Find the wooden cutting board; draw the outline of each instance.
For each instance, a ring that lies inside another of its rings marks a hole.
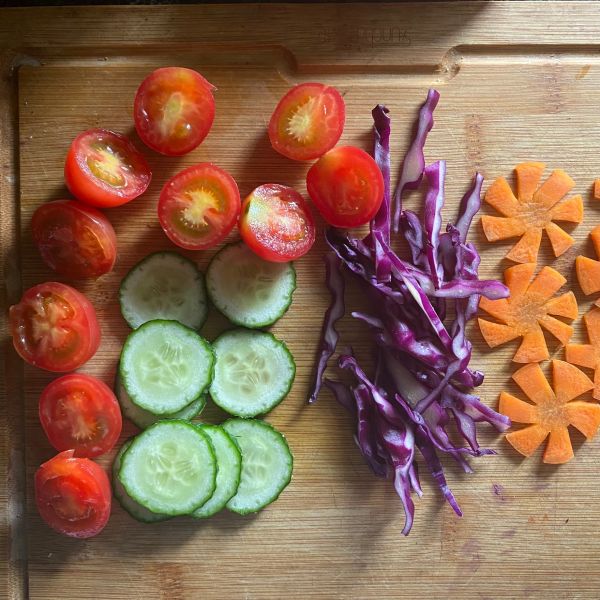
[[[107,213],[118,233],[119,259],[114,273],[80,286],[98,309],[104,336],[100,351],[82,370],[111,382],[126,329],[115,300],[119,281],[136,261],[152,250],[170,248],[154,216],[157,194],[166,178],[188,165],[209,159],[233,173],[244,195],[261,182],[278,181],[304,190],[305,165],[285,160],[270,149],[264,127],[277,100],[292,83],[320,79],[338,87],[345,97],[348,119],[342,142],[370,148],[371,108],[380,101],[391,109],[394,174],[402,157],[417,109],[431,85],[440,90],[441,98],[426,157],[449,159],[446,218],[453,218],[457,204],[475,169],[488,178],[510,174],[513,164],[532,158],[569,171],[585,201],[585,222],[574,230],[576,246],[553,262],[545,240],[539,260],[562,271],[577,291],[572,262],[578,253],[593,254],[586,235],[600,220],[600,205],[591,199],[591,183],[600,173],[600,2],[451,3],[334,5],[231,5],[0,10],[0,181],[3,305],[17,301],[23,288],[57,277],[45,268],[32,245],[28,221],[41,202],[67,196],[62,177],[63,160],[71,139],[83,129],[99,125],[132,134],[132,98],[141,79],[155,67],[173,64],[196,68],[218,87],[216,124],[204,144],[185,158],[163,158],[144,149],[155,175],[149,192],[137,201]],[[600,439],[587,443],[576,437],[576,460],[561,467],[542,466],[538,456],[522,462],[501,438],[483,426],[481,440],[500,455],[474,461],[475,473],[467,476],[449,463],[447,476],[466,516],[456,518],[426,476],[412,535],[402,538],[403,513],[390,483],[372,478],[353,443],[351,422],[326,392],[313,408],[304,403],[325,303],[321,239],[309,256],[298,262],[298,288],[291,311],[273,328],[295,355],[299,372],[291,395],[267,419],[286,433],[295,455],[294,480],[278,502],[253,518],[222,514],[204,523],[184,519],[148,526],[135,522],[116,505],[107,529],[97,538],[81,542],[57,536],[41,522],[32,502],[32,476],[37,466],[52,455],[37,418],[37,399],[52,375],[23,365],[13,352],[2,321],[3,398],[0,407],[0,542],[0,597],[56,600],[130,598],[192,599],[371,598],[598,598],[600,590]],[[473,328],[474,363],[488,374],[480,393],[494,407],[501,389],[515,390],[509,382],[513,346],[491,353]],[[473,238],[483,251],[482,276],[500,276],[507,245],[485,245],[478,223]],[[342,336],[365,358],[371,346],[364,329],[346,319]],[[212,339],[227,323],[213,312],[203,334]],[[204,269],[213,252],[190,254]],[[591,304],[579,295],[581,315]],[[562,350],[551,344],[553,355],[563,357]],[[583,337],[578,321],[575,337]],[[408,204],[418,206],[418,194]]]

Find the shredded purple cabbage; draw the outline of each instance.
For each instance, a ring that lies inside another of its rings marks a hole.
[[[382,172],[385,191],[381,208],[370,224],[370,233],[362,239],[352,237],[345,232],[330,228],[325,235],[332,252],[327,257],[327,284],[331,293],[331,304],[325,315],[314,382],[309,400],[315,402],[323,381],[337,399],[356,419],[355,440],[368,465],[376,475],[391,478],[405,510],[404,534],[409,534],[414,518],[413,492],[422,495],[416,459],[417,451],[449,504],[460,517],[462,512],[446,480],[439,453],[450,455],[468,474],[472,470],[467,458],[493,454],[492,450],[482,448],[477,441],[477,423],[486,422],[502,432],[510,426],[510,420],[487,406],[469,390],[483,383],[483,374],[469,367],[472,349],[465,328],[477,311],[480,296],[496,299],[508,296],[508,289],[499,281],[483,281],[478,278],[479,256],[474,245],[466,241],[471,223],[481,204],[482,177],[478,172],[461,202],[459,216],[442,231],[446,166],[443,160],[426,167],[423,150],[426,138],[433,125],[433,112],[440,96],[437,91],[431,89],[419,113],[415,137],[404,159],[399,181],[394,194],[395,213],[393,223],[390,175],[390,120],[386,106],[378,105],[373,109],[374,131],[374,157]],[[339,339],[334,324],[344,313],[344,284],[342,270],[358,282],[371,306],[371,313],[353,311],[351,316],[367,325],[377,348],[376,374],[373,380],[366,374],[352,353],[341,355],[337,364],[352,375],[353,386],[322,378]],[[416,213],[402,209],[402,197],[405,189],[416,189],[423,180],[426,186],[423,221]],[[391,226],[395,232],[399,230],[408,244],[409,258],[403,259],[392,249]],[[446,319],[447,306],[453,306],[453,319]],[[457,432],[464,444],[456,442],[450,431]]]

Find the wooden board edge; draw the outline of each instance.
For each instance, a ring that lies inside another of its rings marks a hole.
[[[0,528],[0,542],[3,553],[0,557],[0,596],[12,600],[19,600],[28,597],[28,584],[25,488],[26,489],[24,428],[24,409],[22,393],[23,364],[11,347],[6,317],[0,320],[0,331],[2,338],[0,356],[4,374],[0,382],[0,449],[0,475],[6,482],[5,495],[0,496],[0,511],[5,521]],[[2,283],[0,294],[0,304],[6,308],[20,299],[21,291],[19,238],[18,155],[18,126],[17,77],[20,57],[9,49],[0,53],[0,106],[6,107],[0,113],[0,245],[3,250],[0,265],[0,276]]]

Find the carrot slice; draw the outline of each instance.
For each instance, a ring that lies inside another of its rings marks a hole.
[[[583,200],[580,194],[566,200],[552,209],[552,219],[555,221],[564,221],[577,223],[581,223],[583,219]]]
[[[594,199],[600,200],[600,179],[596,179],[594,183]]]
[[[571,460],[574,456],[573,450],[569,433],[567,427],[563,428],[557,429],[551,431],[549,437],[543,457],[543,462],[550,464],[563,464]]]
[[[544,183],[540,184],[544,167],[542,163],[528,162],[515,166],[517,196],[515,196],[505,178],[500,177],[491,184],[485,196],[485,201],[496,209],[504,217],[482,216],[483,231],[488,241],[495,241],[522,236],[505,257],[517,263],[535,262],[539,251],[542,231],[546,231],[551,243],[555,256],[559,256],[573,245],[573,238],[559,227],[553,221],[568,221],[579,223],[583,218],[583,202],[581,196],[577,195],[561,201],[574,186],[574,182],[566,172],[560,169],[554,170]]]
[[[600,262],[581,255],[576,257],[575,263],[577,278],[581,288],[585,295],[589,295],[596,292],[600,291]]]
[[[518,337],[523,337],[522,343],[513,358],[514,362],[529,363],[544,360],[549,357],[548,348],[540,325],[557,338],[563,345],[568,343],[573,333],[571,326],[549,315],[575,319],[578,313],[574,295],[569,292],[557,297],[552,297],[567,281],[562,275],[550,267],[545,267],[531,280],[536,266],[532,263],[526,263],[508,268],[503,275],[511,294],[509,298],[497,300],[481,299],[480,308],[498,321],[497,323],[480,318],[479,323],[482,334],[489,346],[493,348]]]
[[[596,254],[596,255],[600,257],[600,224],[593,229],[592,230],[589,235],[593,243]]]
[[[593,397],[600,400],[600,309],[594,308],[584,316],[584,320],[590,344],[568,344],[566,347],[566,360],[572,364],[595,370],[594,379],[594,388]]]
[[[570,402],[592,388],[594,384],[585,374],[572,365],[563,361],[552,360],[553,386],[550,386],[538,364],[528,364],[514,373],[513,377],[532,403],[526,402],[505,392],[500,394],[499,409],[514,421],[531,424],[526,427],[506,434],[507,441],[519,452],[525,456],[531,456],[549,434],[548,440],[543,456],[543,463],[560,464],[573,459],[573,451],[568,428],[571,425],[577,428],[589,439],[596,434],[600,426],[600,405],[584,401]]]
[[[554,253],[556,257],[560,256],[574,244],[574,238],[554,223],[550,222],[545,228],[546,233],[550,241]]]
[[[517,197],[522,202],[527,202],[531,201],[535,192],[538,188],[545,168],[545,164],[538,162],[526,162],[518,165],[514,168],[516,180]]]

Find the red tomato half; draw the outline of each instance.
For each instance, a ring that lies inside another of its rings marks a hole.
[[[59,533],[76,538],[87,538],[97,535],[105,526],[109,518],[111,509],[111,489],[109,480],[104,470],[94,462],[86,458],[74,458],[74,450],[67,450],[59,454],[39,467],[34,478],[36,503],[41,516],[48,525]]]
[[[158,68],[144,79],[137,91],[134,103],[134,115],[135,125],[138,135],[147,146],[160,153],[173,156],[185,154],[197,147],[204,139],[211,129],[215,113],[215,104],[212,92],[217,89],[194,70],[178,67]]]
[[[341,95],[335,88],[319,83],[304,83],[295,86],[286,93],[278,104],[271,118],[268,129],[270,141],[274,149],[286,157],[296,160],[309,160],[318,158],[335,146],[342,134],[345,121],[345,105]]]
[[[275,262],[285,262],[296,259],[308,252],[315,241],[315,226],[310,210],[299,193],[290,187],[277,184],[264,184],[257,188],[244,200],[239,225],[241,236],[245,243],[258,255],[263,259]]]
[[[40,398],[39,413],[41,424],[52,446],[59,451],[73,449],[78,457],[93,457],[98,456],[112,449],[119,437],[122,429],[122,419],[118,401],[109,387],[101,381],[91,376],[78,373],[63,376],[51,382],[44,390]]]
[[[102,213],[95,209],[75,201],[59,200],[41,205],[35,212],[32,219],[32,228],[33,236],[43,260],[48,266],[61,275],[74,279],[98,277],[112,270],[116,259],[117,246],[116,236],[112,225]]]
[[[238,187],[234,179],[224,170],[210,163],[202,163],[183,170],[168,181],[162,189],[158,204],[158,214],[160,222],[167,236],[178,246],[192,250],[199,250],[209,248],[221,242],[229,233],[239,218],[241,203]]]
[[[335,227],[348,228],[356,227],[368,222],[375,216],[382,202],[384,191],[384,184],[381,172],[374,159],[361,149],[349,146],[342,146],[331,150],[319,159],[309,170],[307,176],[307,187],[309,195],[327,222]]]
[[[64,172],[66,185],[74,196],[81,201],[94,206],[103,207],[119,206],[132,200],[145,192],[151,180],[151,171],[144,157],[124,135],[103,129],[90,129],[77,136],[71,145],[67,155]]]
[[[50,371],[63,372],[74,370],[82,365],[94,355],[100,345],[100,330],[95,311],[92,305],[85,296],[70,286],[56,282],[46,282],[33,287],[26,291],[19,303],[10,307],[9,318],[14,347],[21,357],[28,363]]]

